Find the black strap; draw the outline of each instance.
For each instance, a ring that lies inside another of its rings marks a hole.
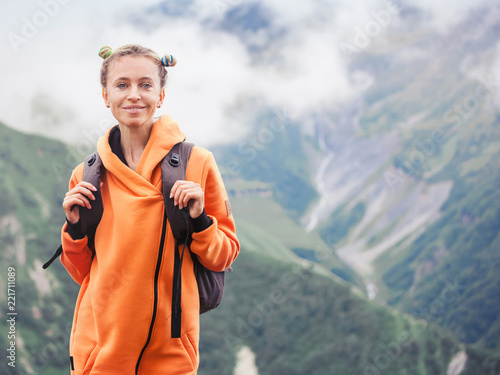
[[[102,166],[102,161],[97,151],[85,158],[83,176],[82,180],[90,183],[98,190],[92,193],[96,199],[91,202],[91,209],[79,206],[80,219],[82,226],[82,233],[93,233],[100,221],[103,213],[103,206],[100,185],[100,178]],[[89,246],[93,245],[93,241]]]
[[[43,265],[43,269],[45,269],[49,267],[53,262],[56,259],[62,254],[63,250],[62,245],[59,246],[59,247],[49,261],[48,261]]]
[[[187,230],[183,216],[177,206],[174,206],[174,200],[170,198],[170,191],[177,180],[185,180],[187,165],[194,144],[186,142],[180,142],[175,144],[163,160],[161,166],[162,182],[163,196],[168,219],[174,236],[176,240],[185,239]]]
[[[185,249],[188,245],[189,237],[189,233],[185,240],[183,244],[181,240],[176,241],[176,247],[174,253],[174,271],[173,282],[172,305],[171,330],[171,338],[180,338],[181,334],[181,321],[182,315],[181,302],[182,280],[181,274],[182,270],[182,265]],[[180,256],[178,250],[180,245],[183,245],[182,250]]]
[[[171,325],[171,338],[180,338],[181,334],[181,317],[182,311],[180,302],[181,280],[180,274],[181,270],[181,262],[178,251],[178,246],[176,246],[174,258],[174,270],[173,283],[172,302]],[[179,245],[179,242],[176,243]]]
[[[174,270],[172,296],[171,338],[180,338],[181,334],[181,320],[182,312],[181,308],[182,280],[181,276],[183,259],[185,248],[190,245],[192,229],[190,227],[192,224],[189,219],[188,208],[181,210],[176,206],[174,206],[174,201],[170,197],[170,191],[177,180],[185,180],[187,165],[193,146],[193,143],[181,142],[173,146],[161,164],[163,194],[168,221],[169,221],[176,243],[174,254]],[[179,253],[179,245],[184,245],[180,255]]]
[[[102,166],[102,161],[97,151],[86,157],[84,161],[84,168],[82,180],[89,182],[98,190],[92,193],[96,199],[91,204],[92,209],[80,206],[79,209],[82,233],[87,234],[88,240],[88,246],[92,252],[92,258],[95,254],[94,245],[95,231],[102,217],[103,209],[102,197],[100,187],[100,175],[104,168]],[[43,265],[43,269],[47,268],[62,254],[63,249],[61,244],[50,260]]]
[[[162,181],[162,186],[166,212],[177,245],[174,257],[174,274],[172,298],[172,338],[179,338],[181,331],[181,289],[182,285],[181,272],[185,248],[189,247],[191,240],[192,226],[187,208],[180,210],[174,205],[174,201],[170,197],[170,191],[177,180],[185,180],[187,165],[194,144],[186,142],[179,142],[172,148],[163,160],[161,165]],[[93,250],[95,231],[102,217],[103,211],[102,198],[100,188],[100,177],[102,169],[102,162],[97,151],[87,157],[84,162],[84,171],[82,180],[89,182],[98,190],[93,193],[96,199],[92,203],[92,210],[80,206],[80,218],[82,225],[82,233],[88,234],[88,245]],[[63,251],[61,244],[51,259],[42,266],[45,270]],[[184,245],[180,255],[179,251],[179,245]]]

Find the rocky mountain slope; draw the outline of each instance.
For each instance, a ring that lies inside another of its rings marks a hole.
[[[297,116],[263,103],[256,106],[243,94],[238,103],[250,113],[248,134],[237,143],[213,148],[232,200],[242,252],[227,280],[227,288],[221,308],[202,316],[200,374],[241,374],[244,356],[254,373],[269,374],[486,374],[500,374],[500,303],[499,251],[500,213],[500,122],[497,36],[500,24],[500,8],[496,3],[472,11],[463,22],[444,32],[430,25],[420,9],[406,4],[384,33],[349,58],[347,75],[358,82],[359,92],[351,100]],[[0,123],[0,255],[3,265],[16,270],[16,369],[9,366],[6,359],[0,362],[1,374],[67,374],[69,330],[78,288],[58,262],[45,272],[40,267],[58,246],[63,218],[61,204],[71,169],[83,159],[73,148],[56,141],[21,133]],[[262,59],[276,58],[255,34],[268,28],[273,19],[260,3],[232,4],[213,27],[231,31]],[[194,9],[165,2],[162,7],[150,9],[155,21],[147,26],[152,28],[164,22],[162,12],[181,15]],[[287,34],[287,29],[273,28],[266,37],[276,46]],[[7,272],[0,279],[0,302],[7,307]],[[8,333],[7,309],[0,311],[0,330]],[[7,333],[0,335],[2,348],[10,348]],[[138,15],[133,21],[144,24],[152,18]]]
[[[325,240],[329,240],[340,258],[352,267],[365,281],[371,297],[398,307],[417,316],[425,316],[454,331],[465,343],[478,343],[490,349],[498,349],[498,329],[500,309],[493,296],[500,293],[500,281],[494,271],[498,264],[500,209],[498,197],[500,148],[499,139],[498,83],[493,72],[498,58],[495,35],[500,24],[500,10],[496,5],[473,13],[464,21],[444,35],[413,22],[405,29],[392,31],[387,46],[394,49],[381,52],[380,48],[368,48],[353,61],[352,68],[370,76],[373,84],[350,107],[316,116],[316,133],[324,155],[323,164],[316,174],[317,185],[322,197],[305,218],[308,229],[317,228]],[[448,304],[435,303],[450,285],[455,285],[459,296]],[[420,58],[404,59],[412,51]]]
[[[202,317],[201,358],[200,374],[233,374],[241,348],[249,348],[254,356],[255,365],[260,374],[344,373],[372,373],[399,374],[403,370],[413,374],[445,373],[457,366],[461,369],[466,361],[469,371],[481,370],[486,358],[497,370],[500,363],[496,357],[460,343],[452,334],[421,318],[417,319],[370,301],[356,284],[357,276],[332,253],[318,234],[308,233],[285,213],[296,211],[284,209],[274,197],[274,182],[258,183],[245,180],[243,174],[237,179],[228,180],[228,188],[231,193],[243,251],[235,265],[235,271],[228,276],[227,287],[222,307]],[[2,202],[0,240],[3,263],[16,269],[16,370],[2,360],[1,371],[7,374],[67,374],[68,342],[73,310],[78,288],[58,262],[45,271],[40,267],[59,243],[59,230],[63,220],[60,207],[70,170],[65,167],[64,160],[72,155],[72,150],[58,142],[20,133],[1,125],[0,134],[2,157]],[[2,278],[2,303],[6,305],[6,278]],[[0,327],[4,333],[7,329],[6,314],[2,311]],[[2,335],[2,345],[7,348],[7,337]],[[310,260],[302,259],[306,253]]]

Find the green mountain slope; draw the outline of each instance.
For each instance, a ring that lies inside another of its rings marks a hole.
[[[235,267],[235,273],[229,277],[228,292],[221,310],[204,317],[205,328],[215,326],[224,334],[210,334],[210,330],[202,335],[202,374],[216,374],[207,367],[214,362],[222,364],[230,352],[236,352],[240,345],[248,345],[256,355],[259,374],[323,374],[328,373],[351,374],[362,374],[367,371],[382,371],[386,374],[398,374],[403,369],[415,374],[433,373],[438,374],[445,373],[452,356],[461,349],[457,340],[433,327],[428,327],[424,321],[413,321],[369,302],[352,291],[349,286],[335,282],[330,278],[316,274],[312,269],[293,267],[246,250],[242,255],[239,267]],[[227,372],[218,373],[232,374],[230,366]],[[229,321],[229,326],[220,323]]]
[[[500,346],[500,303],[500,279],[498,275],[500,235],[500,112],[498,108],[499,85],[496,70],[498,59],[496,45],[499,23],[498,15],[486,21],[487,13],[499,15],[499,8],[492,5],[476,12],[447,32],[438,33],[424,23],[410,22],[398,30],[388,30],[387,44],[370,46],[357,56],[351,64],[352,71],[363,71],[373,80],[368,89],[339,112],[325,111],[317,123],[319,143],[324,143],[325,160],[331,159],[322,176],[321,202],[327,202],[322,207],[314,202],[311,212],[321,219],[315,228],[325,242],[334,247],[338,256],[358,274],[370,288],[372,298],[418,317],[433,321],[453,332],[462,342],[497,351]],[[448,296],[449,285],[455,285],[456,295]]]
[[[317,196],[316,191],[312,183],[312,172],[304,142],[304,138],[299,125],[290,118],[286,113],[269,109],[265,109],[256,114],[252,120],[252,124],[248,134],[239,142],[233,145],[223,146],[214,149],[214,153],[217,159],[225,161],[219,166],[227,181],[234,181],[242,180],[251,181],[259,181],[269,184],[269,188],[273,191],[275,200],[283,207],[295,221],[299,222],[306,209]]]
[[[401,242],[375,261],[374,265],[381,276],[380,286],[388,288],[386,299],[389,303],[417,316],[424,316],[455,332],[463,343],[477,343],[486,348],[499,350],[500,306],[495,296],[500,295],[500,278],[496,270],[500,264],[498,254],[500,236],[500,197],[498,191],[500,184],[500,112],[493,105],[498,85],[492,85],[491,77],[483,67],[494,59],[494,53],[488,41],[492,40],[498,22],[485,26],[472,19],[461,24],[447,36],[442,36],[432,48],[443,49],[434,56],[432,65],[413,63],[413,75],[422,78],[398,87],[404,94],[390,100],[379,111],[380,115],[389,108],[401,108],[409,93],[437,91],[431,95],[419,95],[414,105],[424,114],[412,123],[402,117],[405,111],[395,110],[396,116],[410,126],[401,133],[401,147],[393,157],[393,162],[398,171],[397,183],[411,180],[414,184],[423,183],[428,187],[448,184],[452,187],[434,222],[429,223],[422,234],[405,243]],[[447,287],[446,283],[460,285],[460,294],[452,304],[439,305],[440,297]],[[438,83],[424,79],[435,71],[447,72],[440,75]],[[473,74],[459,66],[458,60],[477,72]],[[474,45],[483,44],[482,58],[478,56]],[[377,78],[383,83],[384,77],[393,76],[393,72],[384,72]],[[383,233],[371,246],[381,243],[385,237]],[[471,32],[479,32],[473,42],[470,38]],[[392,67],[398,70],[402,66]]]
[[[455,337],[422,319],[418,320],[368,301],[358,289],[330,272],[330,266],[345,267],[336,257],[319,256],[321,238],[316,233],[307,233],[285,215],[283,210],[259,183],[249,182],[250,190],[242,188],[247,183],[239,181],[243,185],[229,188],[241,195],[232,198],[236,218],[241,224],[238,229],[242,244],[242,253],[234,267],[235,271],[227,276],[227,289],[220,309],[202,316],[201,359],[200,374],[233,374],[238,349],[245,345],[255,353],[255,361],[260,374],[282,374],[324,373],[355,374],[371,373],[398,374],[404,371],[409,374],[443,374],[456,354],[464,352],[471,360],[470,371],[480,371],[486,360],[496,372],[499,360],[481,350],[464,347]],[[67,365],[69,329],[78,288],[57,261],[48,271],[41,271],[41,265],[50,255],[59,242],[59,232],[62,222],[61,199],[66,189],[66,182],[60,182],[55,168],[49,168],[62,160],[72,151],[60,143],[20,133],[1,126],[0,131],[3,170],[1,187],[5,201],[0,216],[0,244],[4,263],[16,269],[16,307],[18,312],[16,330],[17,356],[16,373],[2,360],[0,370],[4,374],[46,374],[55,375],[67,373]],[[297,248],[316,250],[314,261],[306,261],[297,256]],[[6,331],[6,316],[2,315],[0,330]],[[6,336],[2,336],[0,343],[7,348]],[[6,300],[4,284],[1,300]]]
[[[65,324],[71,321],[71,310],[78,290],[77,286],[58,264],[49,272],[42,271],[41,265],[53,254],[59,243],[60,229],[64,219],[61,215],[61,203],[65,192],[70,171],[60,167],[71,151],[62,143],[48,140],[41,137],[22,134],[0,124],[0,151],[1,155],[0,172],[0,254],[4,270],[0,282],[0,298],[2,306],[6,306],[7,280],[7,267],[13,267],[15,271],[15,295],[16,323],[15,327],[16,355],[16,373],[8,366],[6,359],[0,362],[0,373],[5,374],[45,373],[56,375],[66,373],[67,365],[67,344],[69,337]],[[0,323],[0,330],[7,333],[7,321],[6,310],[2,309]],[[9,348],[6,335],[1,334],[0,341],[2,348]]]
[[[436,321],[455,332],[462,341],[468,343],[480,342],[485,348],[496,349],[500,348],[500,304],[497,297],[500,293],[500,277],[497,270],[500,265],[500,257],[498,253],[500,246],[500,196],[498,188],[500,184],[500,125],[498,120],[489,125],[468,123],[464,129],[468,133],[459,137],[449,163],[438,173],[433,176],[432,180],[453,180],[453,188],[447,201],[441,209],[441,218],[428,228],[409,248],[406,256],[384,274],[383,280],[391,289],[391,304],[397,304],[412,314],[419,314],[423,306],[427,306],[442,293],[444,286],[442,280],[461,285],[460,295],[454,303],[454,308],[435,314]]]

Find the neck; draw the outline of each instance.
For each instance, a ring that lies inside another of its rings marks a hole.
[[[120,144],[124,155],[130,168],[136,170],[137,166],[148,141],[154,122],[138,127],[131,127],[121,124],[119,125],[121,134]]]

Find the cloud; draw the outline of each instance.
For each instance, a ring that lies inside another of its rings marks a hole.
[[[440,1],[428,0],[421,0],[417,2],[407,2],[429,13],[433,27],[434,27],[441,32],[445,32],[452,27],[457,25],[469,14],[471,10],[488,4],[494,4],[494,1],[490,0],[464,1],[444,0]],[[406,1],[402,1],[403,5]]]
[[[104,107],[99,80],[99,71],[102,60],[97,55],[98,50],[104,43],[115,47],[128,43],[137,42],[154,49],[159,53],[175,53],[180,63],[169,72],[166,102],[164,108],[178,120],[186,132],[193,135],[192,139],[208,143],[227,138],[226,123],[223,109],[232,102],[241,88],[251,81],[247,52],[238,39],[227,33],[215,31],[206,32],[198,21],[183,19],[172,19],[152,32],[148,32],[130,23],[107,24],[105,18],[112,20],[113,9],[99,5],[94,0],[88,8],[77,2],[67,4],[29,39],[25,38],[22,33],[24,19],[31,20],[34,13],[42,11],[38,4],[33,2],[26,12],[14,7],[10,17],[17,21],[6,25],[3,35],[13,31],[28,41],[14,47],[4,39],[1,46],[7,53],[1,65],[3,88],[0,92],[1,120],[21,130],[35,132],[77,143],[86,129],[94,127],[106,119],[112,118]],[[37,107],[36,119],[48,118],[39,111],[58,112],[74,113],[74,117],[69,118],[54,131],[54,125],[43,127],[43,121],[34,120],[31,108],[33,102],[45,104]]]
[[[118,3],[93,0],[85,2],[73,0],[39,0],[5,4],[2,14],[0,48],[4,51],[0,67],[0,78],[3,84],[0,94],[0,120],[21,130],[39,133],[77,143],[85,133],[106,121],[114,121],[102,101],[99,80],[100,59],[96,53],[103,44],[114,47],[135,42],[148,46],[161,54],[172,53],[179,59],[179,64],[170,70],[166,101],[160,113],[170,113],[180,124],[191,140],[202,145],[233,140],[244,135],[251,119],[247,114],[252,112],[255,101],[244,98],[259,98],[264,103],[303,115],[325,107],[332,108],[352,99],[360,87],[353,83],[352,71],[339,50],[339,42],[353,37],[355,27],[362,27],[372,16],[372,11],[387,8],[387,2],[296,1],[293,6],[283,0],[254,1],[236,0],[217,0],[226,6],[224,12],[256,3],[270,23],[266,29],[240,31],[237,24],[222,27],[221,14],[217,9],[217,1],[194,0],[185,3],[185,9],[177,7],[175,16],[165,15],[157,4],[167,7],[174,3],[151,0],[139,3],[129,0]],[[445,1],[439,5],[429,0],[416,4],[433,15],[435,24],[448,25],[466,16],[474,3]],[[60,119],[58,124],[43,124],[51,118],[39,113],[45,109]],[[27,40],[17,45],[12,43],[12,33]],[[36,29],[28,39],[23,33],[30,29],[29,23],[34,24]],[[34,115],[33,102],[42,104]]]

